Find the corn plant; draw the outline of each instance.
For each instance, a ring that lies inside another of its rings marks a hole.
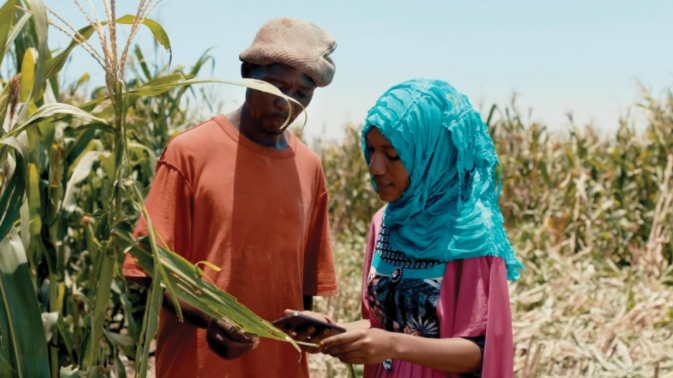
[[[148,28],[161,46],[170,52],[170,41],[161,25],[147,16],[161,0],[139,0],[137,14],[117,17],[114,0],[102,0],[106,18],[102,21],[89,0],[90,12],[75,2],[90,24],[78,30],[38,0],[7,0],[0,10],[0,45],[6,48],[0,59],[13,58],[14,73],[3,80],[0,98],[2,184],[0,234],[0,282],[3,298],[0,310],[1,351],[0,376],[51,376],[68,375],[93,376],[126,376],[119,353],[136,360],[136,376],[145,377],[151,341],[156,335],[163,291],[167,289],[180,317],[178,297],[212,315],[257,335],[296,345],[287,336],[250,312],[221,290],[200,281],[203,271],[160,246],[161,235],[156,234],[143,201],[158,155],[170,137],[168,122],[188,123],[180,109],[183,97],[194,85],[215,82],[261,90],[294,101],[269,84],[254,80],[229,81],[198,79],[196,75],[209,58],[205,54],[189,72],[164,70],[151,73],[139,48],[132,51],[132,41],[142,26]],[[74,48],[83,48],[105,72],[105,85],[84,103],[77,103],[77,87],[88,79],[84,75],[75,86],[61,95],[58,77]],[[152,279],[140,321],[134,316],[134,304],[120,268],[126,252],[135,256]],[[73,38],[69,47],[52,57],[47,41],[48,27],[55,27]],[[140,213],[146,219],[150,235],[139,244],[132,240],[131,230]],[[125,71],[132,54],[142,74],[128,79]],[[118,44],[117,33],[120,25],[131,26],[127,42]],[[98,52],[88,40],[96,34],[102,48]],[[126,335],[113,331],[121,316]]]

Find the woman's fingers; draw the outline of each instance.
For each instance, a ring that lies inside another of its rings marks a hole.
[[[321,348],[321,350],[324,354],[328,354],[334,356],[341,354],[353,353],[358,351],[362,349],[362,343],[360,343],[358,339],[354,341],[348,342],[331,346],[327,348]]]
[[[362,353],[355,351],[357,352],[344,353],[331,356],[339,360],[344,363],[355,364],[364,364],[365,360],[364,355],[363,357]]]
[[[344,344],[353,342],[363,337],[365,333],[361,330],[356,331],[348,332],[329,337],[328,337],[321,342],[321,346],[323,350],[328,349],[336,345]]]

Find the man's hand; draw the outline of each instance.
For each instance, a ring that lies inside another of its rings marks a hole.
[[[211,319],[208,324],[206,337],[210,349],[219,356],[227,360],[232,360],[240,357],[254,349],[259,345],[259,340],[258,336],[245,333],[239,330],[234,326],[224,322],[215,319]]]
[[[298,333],[294,330],[284,330],[284,332],[294,340],[297,341],[311,343],[319,345],[322,340],[334,335],[331,330],[327,329],[318,334],[314,334],[316,331],[313,326],[310,326]],[[323,322],[329,322],[326,316],[312,311],[306,311],[286,310],[284,315],[290,315],[297,313],[316,319]],[[316,354],[320,352],[320,347],[310,347],[299,345],[300,349],[305,352],[312,354]]]

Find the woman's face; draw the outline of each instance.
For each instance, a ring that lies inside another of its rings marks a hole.
[[[409,185],[410,180],[409,175],[405,167],[397,153],[390,142],[386,139],[376,127],[372,127],[366,136],[367,147],[370,155],[369,170],[376,184],[381,200],[388,202],[392,202],[400,198]]]

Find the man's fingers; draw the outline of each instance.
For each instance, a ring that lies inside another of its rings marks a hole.
[[[217,322],[218,327],[223,334],[229,339],[235,342],[246,344],[250,344],[255,342],[259,338],[255,335],[249,334],[245,332],[241,329],[239,329],[232,325],[228,323],[221,321]]]
[[[254,349],[258,346],[256,343],[246,343],[230,342],[228,345],[228,351],[227,356],[229,359],[233,359],[237,358]]]
[[[254,343],[259,341],[259,340],[258,336],[252,334],[246,333],[241,330],[242,331],[237,331],[233,332],[228,335],[231,340],[238,343],[245,344],[254,344]]]

